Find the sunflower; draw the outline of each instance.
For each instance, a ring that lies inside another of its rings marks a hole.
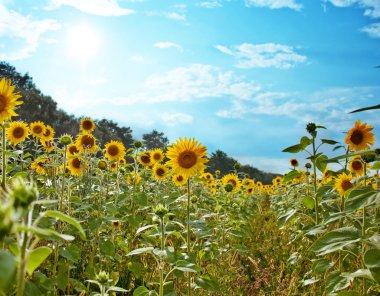
[[[354,185],[351,181],[353,177],[351,174],[347,174],[343,173],[337,177],[335,181],[335,187],[341,196],[342,196],[350,189],[354,187]]]
[[[291,161],[290,162],[291,166],[293,166],[295,168],[299,166],[298,160],[294,158],[293,158],[289,160]]]
[[[173,146],[168,148],[167,157],[169,158],[168,165],[172,167],[172,169],[175,174],[179,174],[185,177],[189,177],[204,171],[205,167],[205,163],[209,160],[205,157],[207,153],[207,149],[194,139],[188,139],[185,137],[184,139],[180,138]]]
[[[48,161],[48,158],[44,157],[37,157],[39,158],[35,159],[33,163],[31,163],[30,167],[35,170],[37,174],[43,175],[46,174],[45,166]]]
[[[246,178],[242,180],[242,185],[246,187],[253,187],[255,183],[254,182],[253,180],[249,178]]]
[[[272,184],[276,186],[280,185],[282,181],[282,178],[279,176],[278,176],[272,180]]]
[[[72,157],[74,158],[70,158],[68,162],[68,168],[70,171],[71,175],[76,176],[80,176],[83,174],[84,168],[84,160],[79,157]]]
[[[46,141],[49,141],[53,139],[54,137],[55,132],[53,128],[49,125],[46,125],[45,128],[46,128],[42,138]]]
[[[46,141],[42,139],[40,139],[40,142],[43,147],[45,150],[45,151],[49,153],[54,150],[55,146],[55,142],[53,141]]]
[[[13,116],[17,116],[18,115],[15,111],[17,105],[24,103],[21,101],[16,100],[22,97],[21,96],[18,92],[13,91],[15,90],[15,85],[12,85],[10,80],[3,77],[0,81],[0,122],[6,121],[7,120],[11,120],[12,115]]]
[[[108,160],[113,161],[118,161],[119,159],[124,158],[126,151],[123,143],[118,141],[114,141],[112,140],[106,144],[105,147],[105,156]]]
[[[153,177],[158,180],[164,180],[166,177],[168,173],[168,169],[167,166],[160,164],[155,164],[153,168]]]
[[[132,185],[140,183],[142,178],[141,177],[139,173],[135,174],[135,172],[131,172],[129,176],[128,174],[127,181],[128,183]]]
[[[29,134],[29,130],[27,125],[25,122],[19,121],[14,121],[10,123],[10,127],[8,128],[7,129],[6,133],[7,137],[12,144],[15,145],[24,141],[25,141]]]
[[[199,177],[202,179],[204,179],[204,181],[209,182],[214,180],[214,178],[212,174],[208,172],[204,173]]]
[[[178,186],[178,187],[183,185],[187,183],[188,177],[186,176],[184,176],[180,174],[174,174],[172,178],[172,183],[173,181],[174,185]]]
[[[124,157],[123,157],[119,159],[119,165],[121,166],[125,166],[126,165],[126,161]]]
[[[96,143],[96,140],[94,136],[90,134],[79,134],[76,140],[76,144],[80,152],[89,151],[87,152],[92,152],[92,153],[96,151],[98,147]]]
[[[106,170],[108,166],[106,160],[102,159],[98,161],[98,168],[101,170]]]
[[[70,144],[67,149],[67,155],[69,156],[73,156],[77,154],[79,154],[80,151],[79,150],[76,144]]]
[[[163,158],[164,160],[164,155],[163,151],[159,148],[157,148],[151,151],[150,152],[151,158],[153,163],[158,163],[162,162]]]
[[[80,125],[80,129],[83,134],[90,134],[94,131],[95,127],[95,124],[93,120],[89,118],[83,118],[81,121]]]
[[[147,167],[151,166],[153,163],[151,157],[151,155],[149,151],[143,151],[139,153],[138,158],[138,162],[144,166]]]
[[[235,192],[239,190],[241,186],[241,183],[237,175],[232,173],[226,175],[222,177],[222,182],[224,185],[231,184],[232,186],[232,191]]]
[[[44,135],[46,131],[46,127],[44,123],[40,121],[36,121],[30,124],[30,132],[34,137],[39,138],[43,138]]]
[[[354,156],[350,161],[349,166],[349,170],[353,173],[357,174],[358,175],[364,175],[364,163],[360,156]]]
[[[252,195],[254,192],[254,187],[246,187],[246,189],[245,190],[248,195]]]
[[[361,120],[358,120],[353,128],[348,131],[347,136],[345,140],[345,143],[347,143],[350,150],[358,151],[368,149],[369,149],[371,144],[373,146],[375,137],[371,131],[374,128],[366,123],[361,124]]]

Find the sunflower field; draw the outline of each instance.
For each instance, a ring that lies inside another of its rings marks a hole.
[[[54,128],[39,121],[29,123],[17,121],[17,107],[23,101],[10,80],[3,77],[0,82],[1,161],[0,232],[0,295],[160,295],[328,295],[347,296],[380,294],[380,237],[379,232],[380,202],[379,151],[373,148],[375,138],[372,125],[358,120],[347,133],[343,144],[334,140],[318,138],[318,132],[325,127],[310,123],[299,143],[282,150],[286,153],[308,155],[305,169],[299,169],[298,158],[290,158],[290,171],[265,185],[239,173],[239,164],[228,174],[222,176],[219,171],[207,172],[207,149],[195,139],[181,138],[165,149],[148,150],[137,140],[131,148],[118,141],[111,141],[102,146],[93,135],[96,125],[91,118],[83,118],[80,124],[80,134],[74,138],[66,133],[56,138]],[[331,158],[321,151],[342,151],[340,156]]]

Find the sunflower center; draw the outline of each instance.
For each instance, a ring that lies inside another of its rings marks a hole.
[[[177,180],[178,182],[182,182],[184,180],[183,176],[179,175],[178,177],[177,175]]]
[[[352,168],[356,171],[358,171],[362,169],[363,167],[361,161],[354,161],[352,164]]]
[[[73,167],[78,169],[81,168],[81,162],[78,158],[74,158],[76,159],[73,159],[72,164]]]
[[[21,127],[16,127],[13,131],[13,136],[14,138],[18,138],[18,139],[22,138],[25,132],[23,128]]]
[[[363,138],[363,134],[362,131],[358,130],[355,130],[352,134],[350,138],[351,142],[355,144],[356,145],[358,145],[362,143],[364,136]]]
[[[0,95],[0,112],[4,111],[7,104],[7,100],[5,96],[4,95]]]
[[[297,166],[298,164],[297,160],[291,160],[291,165],[293,166]]]
[[[90,147],[94,146],[95,142],[94,143],[94,138],[91,137],[87,135],[84,135],[82,138],[81,142],[83,147],[85,147],[92,148]]]
[[[229,179],[227,183],[229,183],[233,185],[234,188],[235,186],[236,188],[237,184],[236,180],[232,179],[230,179],[230,181]]]
[[[84,120],[86,121],[83,121],[82,126],[84,130],[91,130],[93,126],[92,122],[88,120]]]
[[[107,150],[108,154],[112,156],[114,156],[118,155],[119,151],[119,148],[115,145],[110,145]]]
[[[197,160],[197,156],[196,156],[195,152],[191,151],[185,151],[180,154],[178,159],[178,163],[180,167],[188,169],[192,167],[196,164]]]
[[[33,127],[33,132],[36,134],[41,134],[43,130],[42,131],[42,126],[38,125],[37,125]]]
[[[69,149],[70,154],[75,154],[79,153],[79,152],[76,146],[74,145],[72,146],[70,146]]]
[[[156,174],[160,177],[163,177],[165,174],[165,170],[163,168],[159,168],[156,170]]]
[[[46,131],[44,135],[45,137],[49,137],[51,135],[51,131],[48,129],[46,129]]]
[[[159,161],[157,160],[161,160],[161,155],[159,153],[155,153],[153,156],[154,160]]]
[[[353,186],[353,184],[348,180],[343,180],[341,184],[343,190],[346,191],[352,188]]]
[[[141,156],[141,161],[144,163],[150,163],[150,156],[146,154],[145,154]]]

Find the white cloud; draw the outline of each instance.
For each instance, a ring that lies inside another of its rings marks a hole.
[[[135,13],[133,10],[120,7],[117,0],[51,0],[50,4],[45,8],[49,10],[59,8],[64,5],[73,7],[85,13],[102,16],[118,16],[127,15]]]
[[[16,50],[8,49],[6,45],[2,44],[6,49],[7,53],[0,53],[0,60],[17,60],[26,58],[32,55],[37,49],[41,41],[44,41],[43,35],[47,32],[61,29],[61,25],[54,19],[35,20],[30,16],[24,16],[13,10],[8,10],[5,6],[0,3],[0,37],[3,37],[22,40],[21,41],[23,45]],[[51,43],[51,39],[46,38],[47,43]]]
[[[335,6],[340,7],[346,7],[351,6],[357,4],[360,8],[364,9],[364,15],[368,16],[372,18],[379,18],[380,16],[380,1],[378,0],[324,0],[326,3],[326,1],[331,3]]]
[[[215,0],[211,1],[205,1],[196,3],[197,6],[205,8],[209,8],[210,9],[222,7],[222,5],[219,0]]]
[[[271,9],[289,8],[298,11],[302,9],[302,4],[298,3],[294,0],[245,0],[246,6],[251,7],[249,6],[262,7],[267,7]]]
[[[380,23],[374,23],[362,28],[363,33],[364,32],[367,33],[370,37],[375,38],[380,38]]]
[[[171,113],[173,114],[165,113],[167,114],[163,114],[161,118],[163,122],[164,122],[169,126],[174,126],[180,124],[190,124],[193,122],[193,118],[191,115],[183,113]]]
[[[134,55],[136,56],[131,56],[130,59],[131,61],[138,62],[144,62],[144,60],[145,60],[143,56],[139,55]]]
[[[293,47],[286,45],[270,43],[262,44],[254,44],[245,43],[229,48],[221,45],[217,45],[216,48],[223,53],[234,57],[237,61],[236,67],[241,68],[267,68],[271,67],[283,69],[286,69],[294,67],[296,63],[302,63],[307,60],[306,56],[300,55],[294,51]]]
[[[160,49],[175,48],[179,50],[179,51],[183,51],[183,50],[182,46],[176,43],[170,42],[158,42],[153,45],[153,46]]]
[[[153,11],[147,12],[147,15],[150,16],[161,16],[167,18],[171,20],[182,22],[185,22],[186,20],[187,5],[183,4],[176,4],[178,5],[173,5],[170,10],[172,11]]]

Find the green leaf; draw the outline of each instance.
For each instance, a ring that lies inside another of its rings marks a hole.
[[[331,253],[342,249],[347,246],[360,241],[360,234],[356,228],[352,227],[344,227],[339,229],[334,230],[328,233],[324,236],[315,241],[310,248],[311,251],[318,253],[318,255],[323,255]]]
[[[313,210],[315,206],[315,202],[313,198],[310,196],[305,196],[302,201],[305,206],[310,210]]]
[[[337,292],[336,296],[360,296],[360,294],[358,292],[354,291],[342,291],[338,293]]]
[[[315,261],[314,260],[312,267],[313,272],[318,275],[322,275],[323,274],[330,269],[330,268],[334,266],[334,263],[331,262],[325,259],[319,259]]]
[[[338,142],[333,140],[325,139],[321,139],[321,142],[325,144],[334,145],[340,143]]]
[[[14,274],[16,269],[16,259],[13,255],[6,251],[0,249],[0,291],[4,289],[9,285]]]
[[[80,248],[73,244],[70,244],[69,246],[61,248],[59,252],[61,256],[75,263],[78,262],[81,257],[80,254]]]
[[[300,141],[300,146],[301,144],[304,148],[304,149],[312,143],[312,140],[306,136],[303,136]]]
[[[375,163],[371,165],[371,169],[374,170],[380,170],[380,161],[376,162]]]
[[[380,283],[380,250],[378,249],[371,249],[366,252],[364,256],[364,262],[366,266],[370,271],[373,277],[377,283]]]
[[[295,153],[297,153],[302,151],[307,147],[305,147],[301,144],[297,144],[292,146],[285,148],[287,149],[282,150],[282,152]]]
[[[197,288],[201,288],[205,290],[210,291],[219,292],[220,290],[219,284],[216,278],[212,277],[209,275],[203,275],[205,276],[195,278],[196,289]]]
[[[114,286],[112,286],[108,288],[106,292],[107,294],[109,291],[122,292],[128,292],[128,290],[118,287]]]
[[[337,162],[339,160],[354,157],[352,156],[363,155],[373,154],[376,153],[372,150],[368,150],[364,151],[361,151],[349,154],[345,155],[347,154],[342,155],[326,160],[326,163]]]
[[[136,278],[140,278],[141,275],[143,270],[143,265],[141,263],[137,262],[131,262],[129,263],[128,264],[128,269],[133,273]]]
[[[35,269],[39,267],[46,258],[52,253],[52,249],[48,247],[44,246],[35,249],[29,252],[28,257],[28,259],[26,269],[29,275],[32,276],[33,273]]]
[[[140,233],[144,231],[153,227],[156,227],[156,225],[145,225],[147,226],[140,227],[136,232],[135,236],[136,236]]]
[[[287,222],[297,211],[294,209],[292,209],[290,210],[283,215],[278,218],[278,221],[281,225]]]
[[[136,249],[128,253],[127,256],[137,255],[140,254],[147,253],[151,253],[151,251],[155,248],[151,247],[144,247],[146,248],[142,248]]]
[[[360,269],[350,274],[349,277],[353,278],[357,278],[357,277],[361,278],[365,278],[374,281],[374,279],[369,269]]]
[[[82,240],[86,240],[86,236],[84,231],[82,227],[79,222],[75,219],[69,216],[58,211],[50,210],[41,214],[42,217],[51,217],[59,219],[71,225],[77,229]]]
[[[316,160],[316,167],[317,167],[319,171],[323,173],[326,169],[327,165],[326,160],[327,162],[328,158],[326,155],[323,155],[319,156]]]
[[[365,111],[369,110],[380,109],[380,105],[373,105],[375,106],[366,107],[358,109],[355,110],[350,112],[351,113],[353,113]]]
[[[141,286],[137,288],[136,288],[133,293],[133,296],[149,296],[149,292],[150,292],[146,287],[142,286]]]
[[[307,279],[303,281],[303,285],[306,286],[311,285],[320,281],[320,279],[318,278],[313,278],[311,279]]]
[[[107,240],[102,240],[99,247],[102,254],[107,255],[113,257],[115,254],[115,249],[114,245],[111,241]]]
[[[44,229],[36,227],[28,227],[20,225],[16,226],[17,231],[25,231],[33,234],[39,237],[47,239],[57,239],[69,241],[76,239],[73,236],[69,235],[61,234],[53,230],[48,229]]]
[[[285,174],[282,181],[285,183],[290,181],[301,176],[301,174],[298,170],[294,170],[290,172],[286,174]]]
[[[350,193],[345,203],[345,211],[347,212],[356,211],[365,207],[375,206],[380,204],[380,192],[376,191],[369,187],[365,187],[363,188],[353,189]]]
[[[191,272],[195,273],[200,271],[200,268],[194,264],[184,260],[180,260],[176,262],[175,270],[176,269],[185,272]]]
[[[326,290],[328,294],[342,290],[350,286],[350,283],[351,279],[340,272],[338,271],[332,271],[328,276],[326,280]]]

